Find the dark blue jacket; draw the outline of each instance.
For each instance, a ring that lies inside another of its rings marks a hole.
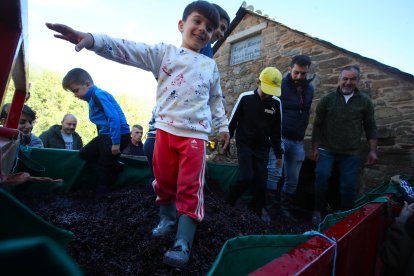
[[[111,138],[113,144],[120,144],[120,138],[122,134],[130,134],[130,129],[128,125],[124,114],[119,105],[111,94],[105,91],[100,89],[96,86],[92,86],[86,93],[82,98],[89,103],[89,118],[91,122],[98,126],[99,131],[99,135],[109,135]],[[99,100],[104,110],[103,112],[98,105],[94,100],[92,96],[93,92]]]
[[[126,147],[122,152],[124,154],[128,155],[141,156],[145,156],[143,148],[143,143],[141,142],[138,143],[138,145],[135,145],[130,141]]]
[[[313,80],[307,80],[302,93],[298,92],[291,79],[290,73],[282,80],[281,94],[280,99],[282,103],[282,137],[289,140],[300,141],[304,139],[306,129],[308,125],[311,105],[312,103],[314,92],[314,87],[309,83]]]
[[[200,50],[200,54],[202,54],[211,58],[213,58],[213,53],[211,43],[209,42],[205,47]]]

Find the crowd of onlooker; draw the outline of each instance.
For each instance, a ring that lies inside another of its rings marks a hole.
[[[72,114],[65,114],[60,124],[53,125],[47,130],[42,133],[39,137],[33,134],[32,131],[37,118],[37,112],[24,103],[17,128],[20,133],[20,144],[36,148],[52,148],[72,150],[80,150],[84,145],[81,136],[76,132],[77,122],[76,116]],[[140,156],[144,156],[142,139],[143,133],[143,127],[140,125],[134,125],[131,129],[131,141],[122,153],[127,155]],[[0,121],[0,126],[5,124],[10,107],[10,102],[3,105],[1,110]]]

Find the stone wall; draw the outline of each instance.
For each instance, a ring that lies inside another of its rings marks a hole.
[[[282,73],[286,73],[292,57],[298,54],[306,54],[310,56],[313,62],[308,77],[314,77],[313,83],[316,91],[312,107],[312,113],[305,140],[308,157],[310,152],[310,138],[315,108],[322,96],[336,89],[339,70],[346,65],[356,64],[360,66],[362,75],[359,88],[370,95],[375,105],[376,118],[379,131],[379,147],[378,152],[379,160],[376,165],[362,167],[360,192],[365,191],[396,174],[413,174],[414,162],[414,77],[404,73],[399,74],[397,70],[388,70],[386,66],[334,46],[329,43],[310,37],[267,18],[251,13],[246,13],[244,17],[217,51],[214,56],[219,68],[222,87],[230,112],[240,93],[255,89],[257,77],[262,69],[267,66],[276,66]],[[243,33],[249,34],[249,29],[260,24],[267,26],[260,31],[262,38],[261,55],[259,59],[229,66],[231,45],[228,41],[232,36],[241,37]],[[233,145],[230,155],[221,155],[214,151],[209,151],[209,159],[218,162],[237,162],[236,151]]]

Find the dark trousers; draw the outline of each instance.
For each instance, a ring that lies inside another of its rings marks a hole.
[[[109,186],[114,184],[117,180],[118,176],[122,169],[118,161],[120,155],[113,155],[111,150],[112,142],[110,136],[106,135],[102,135],[94,138],[79,151],[80,157],[87,162],[87,164],[95,170],[97,174],[97,181],[99,185]],[[120,151],[122,151],[128,144],[130,140],[130,134],[121,134]]]
[[[156,134],[150,133],[148,133],[145,141],[143,147],[145,155],[147,158],[151,173],[151,179],[154,180],[153,168],[153,164],[152,163],[154,150]]]
[[[238,181],[230,187],[226,200],[229,204],[234,205],[238,198],[249,188],[250,188],[252,195],[248,208],[260,216],[262,209],[265,205],[265,198],[267,174],[267,168],[269,152],[269,148],[258,149],[254,149],[247,147],[241,147],[237,149],[238,154],[239,172]]]
[[[148,133],[145,141],[143,147],[145,156],[147,157],[148,163],[150,170],[151,174],[149,180],[148,189],[151,193],[155,195],[154,189],[152,185],[153,182],[155,178],[154,176],[153,167],[153,157],[154,149],[156,138],[156,134],[154,133]]]

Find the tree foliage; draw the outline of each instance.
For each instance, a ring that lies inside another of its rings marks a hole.
[[[78,119],[78,125],[76,131],[80,134],[85,144],[97,135],[96,126],[88,119],[88,107],[86,102],[78,99],[70,92],[63,90],[61,83],[63,76],[61,73],[40,69],[30,71],[29,81],[31,82],[30,97],[26,103],[29,106],[37,112],[37,119],[33,129],[33,133],[38,136],[52,125],[60,124],[64,115],[68,113],[74,114]],[[151,111],[155,103],[155,95],[153,103],[145,98],[140,99],[127,94],[114,93],[114,96],[124,112],[130,126],[137,124],[141,124],[144,128],[144,134],[148,128],[148,123],[151,117]],[[15,88],[12,81],[11,81],[7,90],[4,103],[11,102]]]

